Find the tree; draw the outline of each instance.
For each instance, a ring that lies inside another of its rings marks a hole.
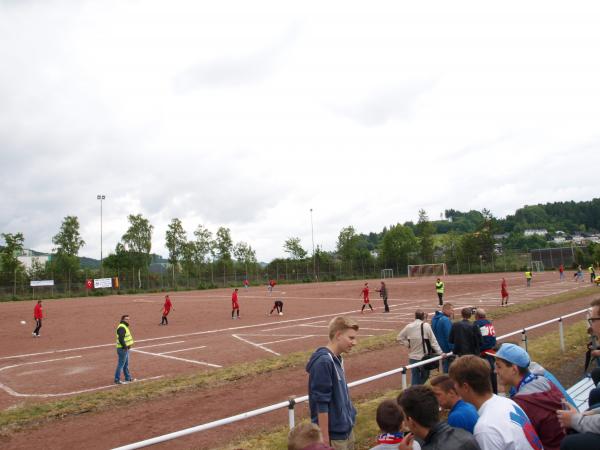
[[[428,264],[433,262],[434,246],[433,235],[434,231],[434,227],[429,221],[426,211],[422,209],[419,212],[419,218],[416,227],[416,234],[419,239],[419,252],[422,263]]]
[[[337,251],[342,260],[351,261],[356,256],[359,237],[356,233],[354,227],[348,226],[341,230],[338,236],[337,247]]]
[[[248,275],[248,264],[255,264],[257,261],[255,252],[250,245],[243,241],[236,244],[233,249],[233,253],[237,261],[243,264],[245,268],[246,276]]]
[[[220,260],[223,261],[230,261],[232,253],[233,247],[233,242],[231,237],[231,233],[229,228],[219,227],[216,233],[215,245],[215,249]]]
[[[69,292],[71,287],[71,274],[79,269],[79,262],[78,253],[81,247],[85,245],[85,241],[81,237],[79,231],[79,224],[77,216],[66,216],[63,220],[60,230],[52,239],[53,244],[57,246],[54,250],[56,257],[53,262],[58,271],[62,271],[67,274],[68,286]]]
[[[1,271],[0,275],[7,280],[12,280],[14,284],[13,287],[13,295],[16,295],[16,275],[24,269],[17,257],[23,252],[24,236],[22,233],[11,234],[13,233],[2,233],[2,237],[6,244],[0,249],[0,263]]]
[[[300,238],[296,237],[291,237],[286,240],[283,247],[285,252],[289,254],[291,258],[295,260],[299,260],[303,259],[307,256],[307,252],[300,244]]]
[[[407,266],[408,262],[409,254],[415,252],[418,248],[418,242],[411,228],[398,224],[389,229],[382,238],[380,246],[380,256],[385,267],[395,266],[398,273],[401,266]]]
[[[130,225],[127,231],[122,237],[122,241],[124,246],[131,255],[134,263],[134,267],[137,266],[138,270],[138,285],[141,289],[141,267],[147,267],[150,263],[150,256],[153,225],[150,224],[149,221],[140,214],[136,215],[129,215],[128,218]]]
[[[175,271],[182,256],[187,243],[187,238],[185,230],[183,228],[181,220],[177,218],[173,218],[167,229],[165,237],[166,245],[169,252],[169,261],[172,266],[173,280],[173,285],[175,285]],[[188,250],[188,257],[190,248]]]

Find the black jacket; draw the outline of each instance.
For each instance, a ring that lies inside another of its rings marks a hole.
[[[479,356],[482,343],[482,338],[480,329],[473,323],[465,319],[458,322],[453,323],[450,331],[449,342],[454,345],[453,352],[456,355],[461,356],[470,354]]]
[[[422,444],[421,445],[422,450],[481,450],[473,435],[465,430],[460,428],[453,428],[444,422],[440,422],[432,428]]]

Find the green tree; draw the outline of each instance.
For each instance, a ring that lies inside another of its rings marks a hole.
[[[130,225],[126,232],[122,237],[123,244],[126,250],[130,253],[134,268],[138,268],[138,287],[141,288],[141,268],[143,267],[147,269],[150,263],[150,254],[152,242],[152,234],[154,227],[150,224],[148,219],[144,218],[141,214],[136,215],[129,215],[128,218]]]
[[[247,277],[248,271],[248,264],[254,264],[257,262],[256,258],[256,254],[252,247],[245,242],[242,241],[237,243],[233,248],[233,253],[236,260],[240,263],[244,265],[245,272]]]
[[[392,267],[396,267],[397,274],[400,273],[400,268],[405,268],[409,262],[409,254],[418,250],[418,242],[411,228],[398,224],[389,228],[382,238],[380,246],[380,258],[384,267],[388,268]]]
[[[285,252],[289,254],[291,258],[295,260],[299,260],[303,259],[307,256],[307,252],[300,244],[300,238],[296,237],[291,237],[286,240],[283,247]]]
[[[68,286],[69,292],[71,288],[71,280],[72,274],[79,270],[79,261],[78,254],[80,249],[85,245],[85,241],[81,237],[79,231],[79,224],[77,216],[66,216],[63,220],[60,230],[52,239],[53,244],[57,246],[53,249],[56,255],[53,262],[57,270],[67,274]]]
[[[167,228],[165,236],[166,247],[169,252],[169,256],[168,260],[172,267],[173,284],[175,287],[175,272],[184,253],[184,249],[188,251],[188,257],[194,252],[189,252],[189,248],[186,249],[187,240],[187,236],[182,224],[181,220],[177,218],[173,218]]]
[[[358,245],[360,238],[356,233],[354,227],[349,226],[342,229],[338,236],[337,245],[337,249],[338,255],[343,259],[341,260],[350,261],[354,259],[357,253],[358,249]]]
[[[23,252],[24,236],[22,233],[2,233],[1,235],[4,240],[5,244],[0,250],[0,266],[1,268],[0,277],[7,281],[13,281],[13,295],[16,295],[16,280],[17,274],[23,271],[23,266],[17,257]]]
[[[416,233],[419,243],[419,253],[422,263],[428,264],[433,262],[434,248],[434,242],[433,238],[434,228],[430,222],[427,213],[422,208],[419,212],[419,218],[416,227]]]
[[[231,236],[231,232],[229,228],[219,227],[216,233],[216,238],[214,244],[216,254],[221,261],[230,261],[231,259],[233,248],[233,242]]]

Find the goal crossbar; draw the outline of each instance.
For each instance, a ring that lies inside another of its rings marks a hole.
[[[443,276],[447,275],[447,268],[445,263],[437,263],[435,264],[426,264],[408,265],[407,271],[408,273],[408,277],[437,276]]]

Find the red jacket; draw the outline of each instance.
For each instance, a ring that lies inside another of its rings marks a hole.
[[[34,319],[41,319],[43,318],[42,305],[40,304],[36,304],[34,308]]]
[[[164,313],[167,314],[169,313],[172,306],[172,304],[169,298],[168,297],[165,301],[164,306]]]
[[[232,303],[237,303],[238,301],[238,293],[234,291],[232,294]]]

